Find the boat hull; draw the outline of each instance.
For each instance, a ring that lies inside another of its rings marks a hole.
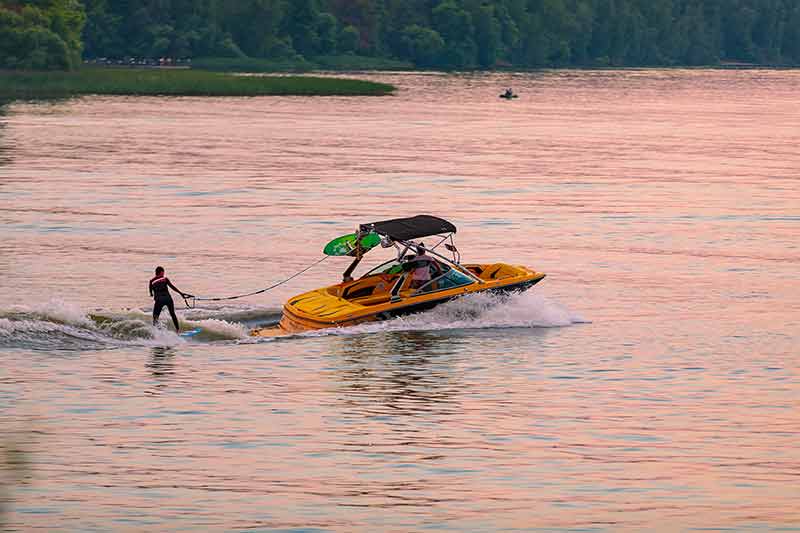
[[[506,293],[526,291],[544,278],[545,274],[520,266],[497,263],[488,265],[464,265],[481,277],[482,282],[393,300],[387,297],[385,301],[374,302],[364,305],[357,303],[369,298],[344,299],[341,295],[347,295],[348,289],[357,288],[364,280],[337,285],[305,293],[289,299],[283,309],[283,314],[278,327],[255,330],[250,335],[261,337],[300,333],[305,331],[339,327],[348,327],[364,323],[384,320],[428,310],[456,298],[475,293]]]

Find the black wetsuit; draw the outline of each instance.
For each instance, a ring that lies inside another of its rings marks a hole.
[[[167,307],[174,324],[177,333],[179,330],[179,323],[175,311],[174,303],[168,289],[171,288],[177,292],[183,294],[179,289],[172,285],[168,278],[164,276],[159,276],[150,280],[149,285],[149,292],[154,299],[153,318],[153,324],[155,325],[164,306]]]

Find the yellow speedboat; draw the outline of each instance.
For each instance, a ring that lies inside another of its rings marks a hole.
[[[351,326],[360,323],[383,320],[402,315],[419,312],[464,295],[481,292],[523,292],[544,278],[545,274],[521,266],[502,263],[478,264],[462,264],[453,239],[457,227],[447,221],[427,214],[414,217],[390,220],[361,225],[358,232],[335,239],[326,246],[325,253],[329,255],[348,255],[355,258],[343,275],[343,281],[335,285],[310,291],[290,298],[284,306],[279,326],[254,330],[252,336],[272,336],[326,328]],[[397,257],[372,269],[358,279],[352,279],[351,274],[367,252],[378,245],[397,248]],[[426,237],[435,237],[437,242],[434,246],[427,248],[418,240]],[[449,253],[449,258],[440,252]]]

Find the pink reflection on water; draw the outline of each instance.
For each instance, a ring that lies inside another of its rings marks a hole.
[[[21,529],[57,524],[82,529],[317,527],[321,529],[405,531],[431,526],[473,531],[518,528],[682,529],[692,527],[771,528],[798,524],[797,379],[798,284],[798,146],[797,72],[667,71],[475,75],[376,75],[401,86],[398,96],[385,99],[219,99],[91,98],[45,106],[16,103],[2,119],[0,274],[9,303],[46,302],[55,296],[86,309],[148,306],[146,280],[155,263],[163,263],[178,286],[199,294],[220,295],[256,289],[312,263],[327,240],[370,220],[428,212],[454,220],[465,260],[525,263],[549,274],[537,291],[588,317],[592,323],[564,329],[523,328],[382,332],[359,336],[309,338],[258,345],[228,343],[179,345],[170,352],[133,347],[55,355],[22,350],[4,352],[0,381],[16,411],[2,413],[3,426],[40,431],[28,444],[37,469],[28,490],[19,491],[11,524]],[[332,262],[246,306],[275,309],[291,294],[335,280],[345,264]],[[510,84],[523,96],[515,102],[497,101],[497,87]]]

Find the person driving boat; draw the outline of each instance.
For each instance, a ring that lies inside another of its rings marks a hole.
[[[418,289],[422,287],[431,280],[431,267],[437,271],[437,276],[442,272],[442,268],[438,261],[426,254],[427,250],[423,241],[416,249],[416,255],[412,258],[410,262],[413,269],[411,281],[408,288],[414,289]]]

